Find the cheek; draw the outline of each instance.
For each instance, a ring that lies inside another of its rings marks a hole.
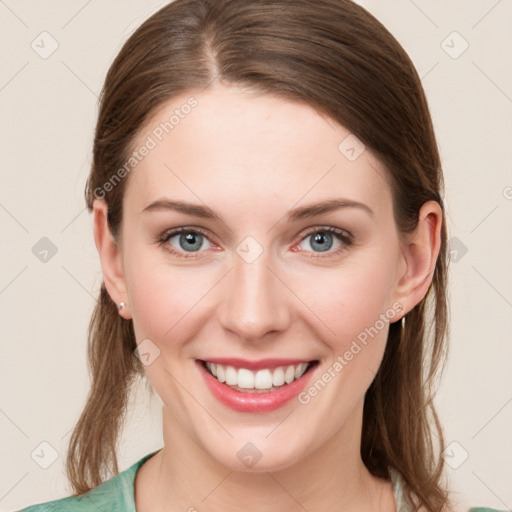
[[[214,288],[218,276],[215,270],[199,265],[195,267],[167,262],[163,249],[148,248],[133,241],[131,248],[126,254],[124,264],[131,312],[137,341],[139,342],[148,337],[163,349],[164,342],[172,340],[174,348],[178,339],[184,342],[192,336],[198,324],[195,320],[210,290]]]
[[[358,258],[357,263],[347,265],[335,272],[330,272],[324,276],[323,280],[318,279],[317,293],[310,295],[312,300],[316,300],[314,309],[324,325],[318,326],[318,332],[325,333],[321,338],[326,350],[329,354],[322,373],[301,396],[301,403],[313,405],[320,416],[324,415],[330,419],[324,423],[325,434],[334,434],[347,417],[362,401],[380,366],[385,349],[389,330],[389,323],[397,315],[389,301],[393,284],[393,274],[390,270],[394,260],[379,252]]]
[[[338,354],[348,350],[353,340],[365,340],[365,332],[367,337],[382,345],[386,342],[389,321],[394,319],[395,312],[390,301],[394,283],[393,264],[394,258],[381,252],[372,251],[365,255],[360,253],[356,262],[350,261],[343,265],[337,270],[330,269],[322,274],[317,273],[314,282],[318,285],[307,293],[306,282],[303,280],[304,291],[301,296],[325,325],[324,332],[328,333],[325,339]],[[382,352],[383,346],[376,350],[376,356]],[[372,334],[370,338],[368,329]]]

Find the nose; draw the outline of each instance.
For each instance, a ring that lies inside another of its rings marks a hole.
[[[263,253],[255,262],[249,263],[235,255],[234,269],[231,271],[225,286],[225,299],[222,303],[218,312],[221,324],[223,328],[237,334],[242,339],[246,341],[257,341],[270,334],[284,331],[290,324],[290,311],[288,303],[290,293],[278,278],[273,270],[269,269],[269,262]]]

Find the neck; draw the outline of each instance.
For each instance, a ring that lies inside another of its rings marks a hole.
[[[257,471],[257,464],[248,471],[235,471],[221,464],[207,453],[181,426],[164,406],[163,415],[164,448],[142,466],[137,476],[135,489],[137,511],[166,512],[204,510],[219,512],[243,509],[248,512],[265,510],[269,512],[287,510],[342,510],[346,512],[359,512],[375,510],[395,511],[395,504],[391,482],[375,477],[368,472],[360,457],[362,403],[356,414],[347,420],[342,429],[332,435],[326,443],[316,447],[315,440],[311,440],[311,451],[304,457],[283,468],[270,471]]]

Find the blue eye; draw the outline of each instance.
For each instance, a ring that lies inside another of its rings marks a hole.
[[[316,227],[304,235],[296,246],[302,251],[310,253],[309,257],[313,257],[317,258],[334,256],[348,249],[354,242],[352,235],[348,232],[341,229],[330,227]],[[157,240],[159,244],[176,257],[192,258],[209,249],[219,249],[209,240],[208,236],[197,228],[181,227],[163,233]],[[321,255],[325,252],[325,256]]]
[[[208,249],[210,246],[210,242],[206,236],[196,230],[186,229],[177,229],[167,233],[160,239],[161,243],[169,243],[173,248],[172,252],[180,253],[183,252],[198,252],[202,249]]]
[[[348,232],[334,228],[316,228],[305,235],[299,244],[299,246],[302,250],[311,251],[318,253],[336,253],[345,249],[352,245],[352,238]]]
[[[307,237],[309,238],[313,237],[310,242],[310,246],[316,251],[323,252],[327,251],[331,249],[335,241],[333,235],[329,233],[318,232]]]

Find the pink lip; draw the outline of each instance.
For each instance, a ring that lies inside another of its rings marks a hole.
[[[268,369],[276,368],[281,366],[296,365],[312,361],[313,360],[290,359],[280,359],[276,358],[268,359],[264,359],[257,361],[251,361],[238,358],[213,358],[204,360],[212,363],[232,366],[236,368],[243,368],[251,370]]]
[[[240,392],[219,381],[208,372],[204,365],[200,360],[196,360],[196,364],[212,394],[223,404],[238,412],[260,413],[273,411],[281,407],[298,395],[304,389],[311,378],[313,372],[311,368],[300,378],[289,384],[285,384],[282,388],[276,391],[267,393],[252,393]],[[318,363],[311,363],[316,367]]]

